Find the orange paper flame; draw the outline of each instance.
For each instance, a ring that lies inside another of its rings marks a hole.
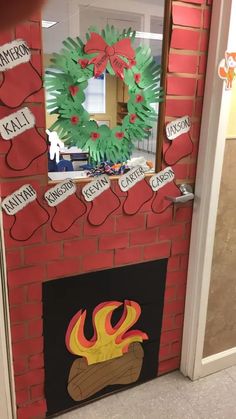
[[[128,331],[137,321],[139,318],[141,313],[141,309],[139,304],[133,301],[126,300],[124,303],[124,310],[121,318],[117,324],[113,327],[111,323],[111,318],[114,310],[121,306],[122,302],[111,301],[100,304],[94,309],[92,318],[94,330],[94,337],[88,341],[84,335],[84,328],[87,311],[80,310],[72,319],[69,325],[66,335],[66,345],[69,352],[86,358],[89,365],[119,357],[128,351],[129,345],[134,342],[142,342],[148,338],[147,334],[139,330],[134,330]]]

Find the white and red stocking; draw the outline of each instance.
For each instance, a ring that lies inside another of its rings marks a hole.
[[[2,83],[0,87],[0,99],[2,103],[6,106],[10,108],[15,108],[21,106],[25,102],[27,98],[36,93],[41,89],[43,85],[41,76],[31,63],[32,62],[28,62],[16,66],[2,73],[3,77]]]
[[[50,217],[48,213],[41,205],[37,199],[32,202],[14,215],[15,219],[14,223],[10,230],[10,234],[13,239],[19,241],[26,241],[31,238],[36,231],[45,224],[47,223]]]
[[[77,220],[85,214],[87,210],[86,206],[80,199],[77,194],[73,194],[65,200],[57,205],[54,209],[55,209],[55,213],[52,219],[51,224],[52,229],[58,233],[62,233],[67,231]]]
[[[176,182],[172,181],[161,188],[156,192],[156,195],[152,203],[152,208],[153,212],[158,214],[164,212],[168,207],[172,205],[172,202],[166,198],[167,196],[176,197],[180,196],[182,194],[181,193],[178,187],[175,183]]]
[[[191,154],[193,150],[193,145],[189,132],[187,133],[181,134],[181,135],[173,140],[172,140],[170,145],[165,152],[165,149],[164,152],[164,159],[166,163],[166,164],[171,166],[176,164],[178,161],[187,156]]]
[[[12,140],[10,140],[11,146],[6,156],[6,161],[8,166],[12,169],[18,171],[24,170],[28,168],[34,160],[38,158],[47,152],[48,147],[46,141],[42,135],[38,131],[36,127],[34,127],[31,129],[26,131],[18,136]]]
[[[118,209],[121,204],[120,200],[116,194],[109,188],[97,197],[92,201],[92,207],[88,215],[88,220],[91,225],[98,226],[102,225],[111,214]]]
[[[123,209],[124,209],[125,214],[129,215],[133,215],[137,213],[142,207],[142,206],[153,198],[154,193],[149,185],[144,178],[143,180],[139,182],[130,189],[127,191],[128,195],[124,203]]]

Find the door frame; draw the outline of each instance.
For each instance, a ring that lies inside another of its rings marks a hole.
[[[234,50],[236,35],[235,22],[233,22],[233,13],[236,17],[236,0],[213,0],[212,18],[204,100],[196,183],[191,238],[185,313],[181,366],[181,372],[185,375],[194,380],[232,365],[236,363],[236,348],[203,359],[203,353],[211,272],[218,206],[225,145],[227,134],[228,120],[231,98],[231,91],[226,91],[224,83],[219,77],[217,73],[219,63],[224,56],[226,50]]]
[[[17,416],[16,409],[15,390],[14,386],[13,363],[11,347],[10,324],[8,297],[7,289],[6,268],[5,250],[3,232],[3,227],[2,212],[0,209],[0,369],[1,373],[0,388],[0,413],[2,418],[7,419],[15,419]]]

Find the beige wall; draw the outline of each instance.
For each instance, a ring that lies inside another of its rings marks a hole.
[[[46,128],[49,129],[57,119],[57,115],[52,114],[54,115],[52,115],[47,112],[46,113]]]
[[[233,85],[232,98],[231,107],[230,111],[228,128],[227,137],[230,138],[236,138],[236,80],[235,80]]]
[[[55,115],[50,115],[46,110],[46,127],[48,130],[57,119],[57,116]],[[44,54],[43,59],[44,70],[50,66],[50,60],[52,57],[52,55],[46,54]]]
[[[235,190],[236,168],[236,139],[234,140],[227,140],[226,144],[220,194],[215,240],[210,289],[208,307],[204,352],[204,357],[218,353],[236,346],[236,194]]]
[[[51,62],[50,61],[53,56],[53,54],[44,54],[43,57],[43,61],[44,69],[50,66]]]

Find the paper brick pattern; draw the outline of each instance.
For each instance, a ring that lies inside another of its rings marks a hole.
[[[23,243],[12,238],[10,233],[15,217],[3,216],[7,263],[8,285],[16,397],[18,412],[18,419],[34,419],[45,418],[47,410],[44,394],[44,371],[42,317],[42,282],[76,274],[169,257],[158,375],[179,368],[180,360],[187,273],[192,211],[192,204],[170,206],[162,211],[162,200],[155,202],[156,213],[151,208],[152,199],[139,208],[137,214],[129,215],[124,213],[123,208],[127,195],[119,191],[117,181],[113,181],[112,189],[121,201],[120,206],[100,225],[95,226],[88,222],[87,213],[76,218],[63,234],[52,229],[51,224],[55,209],[49,209],[43,199],[43,195],[48,187],[46,154],[34,160],[28,168],[17,173],[6,164],[6,158],[10,145],[0,140],[0,160],[1,196],[5,197],[18,189],[24,184],[29,183],[37,190],[39,202],[50,215],[50,220],[43,225]],[[165,124],[180,116],[188,115],[192,118],[191,138],[194,147],[192,153],[174,165],[177,183],[184,182],[194,183],[196,167],[208,44],[211,9],[211,2],[204,0],[184,0],[173,3],[173,22],[171,38],[171,52],[169,56]],[[31,19],[14,30],[2,32],[0,38],[1,45],[19,37],[25,38],[33,50],[32,63],[40,75],[42,70],[40,15],[36,14]],[[36,117],[36,127],[42,135],[45,128],[45,118],[43,98],[40,92],[34,94],[27,99],[27,104]],[[131,198],[128,212],[134,212],[139,206]],[[28,76],[24,75],[23,84],[28,88]],[[4,105],[0,109],[0,116],[4,117]],[[143,197],[138,204],[145,202]],[[166,150],[170,144],[165,142]],[[6,100],[11,100],[6,93]],[[103,214],[97,214],[102,218]]]

